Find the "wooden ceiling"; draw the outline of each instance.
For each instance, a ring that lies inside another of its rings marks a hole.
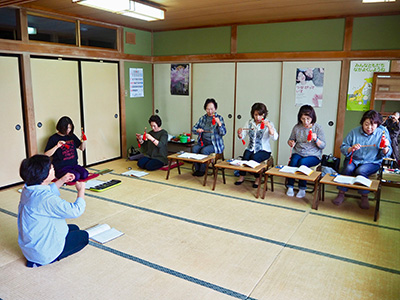
[[[158,31],[193,28],[239,24],[249,24],[310,19],[330,18],[350,16],[378,15],[387,14],[400,14],[400,0],[393,3],[362,4],[360,0],[152,0],[153,3],[166,9],[166,20],[149,22],[139,20],[76,4],[69,0],[15,0],[13,1],[0,1],[0,7],[2,2],[20,3],[24,7],[93,20],[134,28],[152,31]]]

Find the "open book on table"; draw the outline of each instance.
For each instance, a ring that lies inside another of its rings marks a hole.
[[[178,157],[183,158],[194,159],[201,160],[209,156],[202,154],[191,153],[189,152],[185,152],[178,155]]]
[[[85,230],[87,231],[89,235],[89,239],[91,239],[102,244],[106,243],[124,234],[114,228],[112,228],[107,224],[100,224]]]
[[[235,160],[231,160],[228,162],[232,165],[239,166],[247,166],[253,168],[255,168],[261,164],[253,160],[245,161],[247,160],[237,160],[233,159]]]
[[[295,174],[293,173],[299,172],[304,174],[308,176],[314,171],[310,168],[304,165],[299,166],[301,167],[296,167],[286,166],[282,167],[279,171],[281,172],[290,173]]]
[[[355,177],[353,176],[339,175],[335,177],[333,181],[338,183],[351,184],[360,184],[369,187],[371,186],[372,182],[371,180],[361,175],[359,175]]]

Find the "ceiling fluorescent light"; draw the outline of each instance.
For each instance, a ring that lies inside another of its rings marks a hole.
[[[148,5],[135,1],[130,1],[131,5],[131,9],[130,10],[136,13],[150,17],[157,19],[163,20],[164,18],[164,10]]]
[[[117,12],[129,9],[129,0],[111,0],[113,1],[107,0],[73,0],[71,1],[76,2],[79,4],[96,8],[113,12]]]
[[[150,17],[146,16],[130,11],[123,11],[121,14],[126,16],[140,19],[147,21],[153,21],[157,20],[157,19]]]
[[[362,3],[375,3],[390,2],[394,2],[397,0],[362,0]]]
[[[114,13],[120,14],[131,17],[137,18],[148,21],[160,20],[164,19],[164,10],[156,7],[135,1],[127,0],[72,0],[72,2],[104,10],[110,11]]]

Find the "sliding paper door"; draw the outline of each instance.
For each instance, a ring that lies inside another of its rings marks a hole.
[[[50,136],[56,132],[56,124],[61,117],[66,116],[71,118],[75,127],[75,134],[80,137],[81,122],[79,89],[78,62],[70,60],[31,58],[32,83],[37,141],[38,153],[44,153],[45,147]],[[79,164],[83,165],[82,152],[78,150]]]
[[[217,112],[223,116],[227,130],[227,134],[223,137],[225,146],[224,155],[227,159],[232,157],[233,141],[233,132],[234,128],[233,124],[234,106],[235,76],[235,63],[197,63],[193,65],[193,108],[192,106],[193,123],[196,123],[200,117],[206,113],[203,107],[204,103],[207,98],[214,98],[218,105]]]
[[[0,126],[1,130],[0,137],[2,144],[0,155],[2,159],[0,169],[0,187],[8,185],[22,181],[19,175],[19,167],[21,162],[26,156],[26,151],[24,135],[24,129],[21,99],[20,84],[19,65],[17,57],[6,57],[0,56]]]
[[[119,94],[118,66],[116,63],[96,62],[85,62],[81,63],[83,107],[85,128],[88,139],[87,143],[86,158],[88,165],[111,159],[117,158],[121,156],[120,134],[120,117]]]

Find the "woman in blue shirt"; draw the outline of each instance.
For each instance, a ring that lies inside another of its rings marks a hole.
[[[51,158],[45,155],[35,155],[30,158],[22,160],[20,171],[20,176],[24,180],[25,185],[22,191],[18,211],[18,243],[26,259],[28,267],[36,267],[48,264],[64,258],[84,248],[88,243],[88,233],[75,225],[66,223],[65,219],[75,218],[79,216],[84,212],[86,204],[84,200],[85,186],[85,182],[76,182],[76,187],[78,194],[74,204],[60,198],[59,188],[65,183],[74,180],[74,174],[68,173],[54,183],[51,183],[55,176],[54,168],[51,163]]]
[[[388,131],[382,124],[382,116],[374,110],[369,110],[363,114],[360,122],[361,126],[359,126],[350,131],[344,140],[341,146],[341,151],[345,158],[344,164],[341,174],[355,176],[361,175],[367,178],[378,171],[384,157],[390,157],[392,150]],[[369,209],[368,194],[369,192],[364,190],[359,190],[361,197],[360,207],[364,209]],[[344,187],[338,187],[339,193],[337,197],[332,202],[336,205],[341,205],[344,200],[345,193],[348,189]],[[382,135],[385,134],[384,146],[380,147]]]
[[[210,98],[205,101],[204,109],[207,113],[200,118],[197,123],[193,126],[192,131],[194,134],[198,134],[197,144],[192,147],[192,152],[201,154],[208,155],[212,153],[223,153],[224,145],[222,137],[226,134],[226,129],[223,117],[215,112],[218,107],[217,103],[214,98]],[[193,176],[203,176],[205,172],[205,164],[194,163],[195,169]]]

